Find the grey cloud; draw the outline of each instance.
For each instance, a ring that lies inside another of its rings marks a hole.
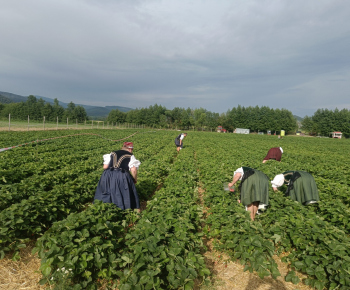
[[[146,107],[158,103],[170,109],[174,107],[203,107],[211,111],[220,113],[239,104],[246,106],[264,105],[274,108],[287,108],[297,115],[312,115],[317,108],[349,108],[346,93],[349,89],[349,63],[348,52],[350,48],[349,30],[345,24],[350,16],[350,3],[342,0],[309,2],[301,1],[279,1],[259,0],[214,2],[202,0],[183,2],[170,0],[108,1],[84,0],[70,1],[66,0],[56,1],[35,0],[28,2],[14,0],[3,1],[0,13],[0,25],[5,28],[0,31],[1,44],[0,49],[0,90],[24,95],[35,94],[55,98],[65,102],[70,102],[100,105],[118,105],[134,107]]]

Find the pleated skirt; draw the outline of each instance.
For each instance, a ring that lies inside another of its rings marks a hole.
[[[95,192],[94,200],[100,200],[106,203],[113,203],[121,209],[129,209],[140,208],[139,198],[137,193],[136,188],[130,173],[123,170],[117,169],[109,170],[111,169],[105,169],[100,179]]]
[[[267,206],[269,201],[269,180],[267,176],[263,172],[256,170],[254,170],[255,173],[248,177],[243,183],[241,189],[241,201],[244,206],[247,206],[254,202],[258,202]]]
[[[298,171],[298,172],[301,176],[301,177],[295,180],[293,184],[293,188],[289,193],[290,198],[303,204],[304,204],[309,201],[319,201],[319,195],[316,183],[314,179],[310,173],[302,171]]]

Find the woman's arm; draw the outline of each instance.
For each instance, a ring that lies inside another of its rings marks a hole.
[[[242,174],[238,172],[234,175],[232,182],[228,184],[229,187],[233,186],[241,177]],[[241,203],[241,201],[239,198],[238,203]]]
[[[233,178],[232,182],[227,185],[230,187],[232,187],[241,177],[241,173],[236,173]]]
[[[137,168],[136,167],[132,167],[130,170],[130,172],[134,180],[134,183],[137,183]]]
[[[138,167],[139,167],[141,163],[140,161],[136,159],[134,155],[132,155],[130,161],[128,165],[129,167],[130,174],[131,174],[133,178],[135,183],[137,182],[137,173]]]

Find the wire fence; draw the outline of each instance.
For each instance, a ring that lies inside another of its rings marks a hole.
[[[43,117],[43,121],[31,120],[29,115],[27,121],[11,119],[10,114],[8,120],[0,120],[0,131],[27,131],[50,130],[78,129],[118,129],[137,128],[135,129],[148,128],[142,124],[142,125],[130,123],[125,123],[111,122],[95,120],[86,120],[83,122],[78,122],[78,120],[70,120],[68,119],[64,122],[59,122],[57,117],[56,122],[48,121]]]

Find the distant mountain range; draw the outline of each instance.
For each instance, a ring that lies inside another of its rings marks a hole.
[[[100,118],[107,117],[110,111],[113,110],[118,109],[119,111],[126,112],[127,112],[134,109],[131,108],[118,106],[107,106],[103,107],[86,105],[80,104],[75,104],[75,105],[84,107],[88,116],[91,117],[95,117]],[[0,91],[0,103],[24,102],[28,101],[27,100],[27,97],[22,96],[10,93]],[[52,104],[55,103],[53,99],[36,95],[34,96],[38,99],[42,98],[45,102]],[[59,105],[65,108],[67,108],[68,104],[63,102],[59,101]],[[293,115],[297,120],[297,121],[301,122],[304,118],[294,115]]]
[[[80,106],[84,107],[88,116],[91,117],[107,117],[110,111],[113,110],[118,109],[119,111],[126,112],[127,112],[134,109],[131,108],[118,106],[107,106],[103,107],[86,105],[80,104],[75,104],[76,106]],[[22,96],[6,92],[4,92],[0,91],[0,103],[8,103],[25,102],[27,101],[27,97]],[[54,104],[54,99],[49,98],[36,95],[34,95],[38,100],[41,98],[46,102],[52,104]],[[65,108],[67,108],[68,104],[63,102],[59,101],[59,105]]]

